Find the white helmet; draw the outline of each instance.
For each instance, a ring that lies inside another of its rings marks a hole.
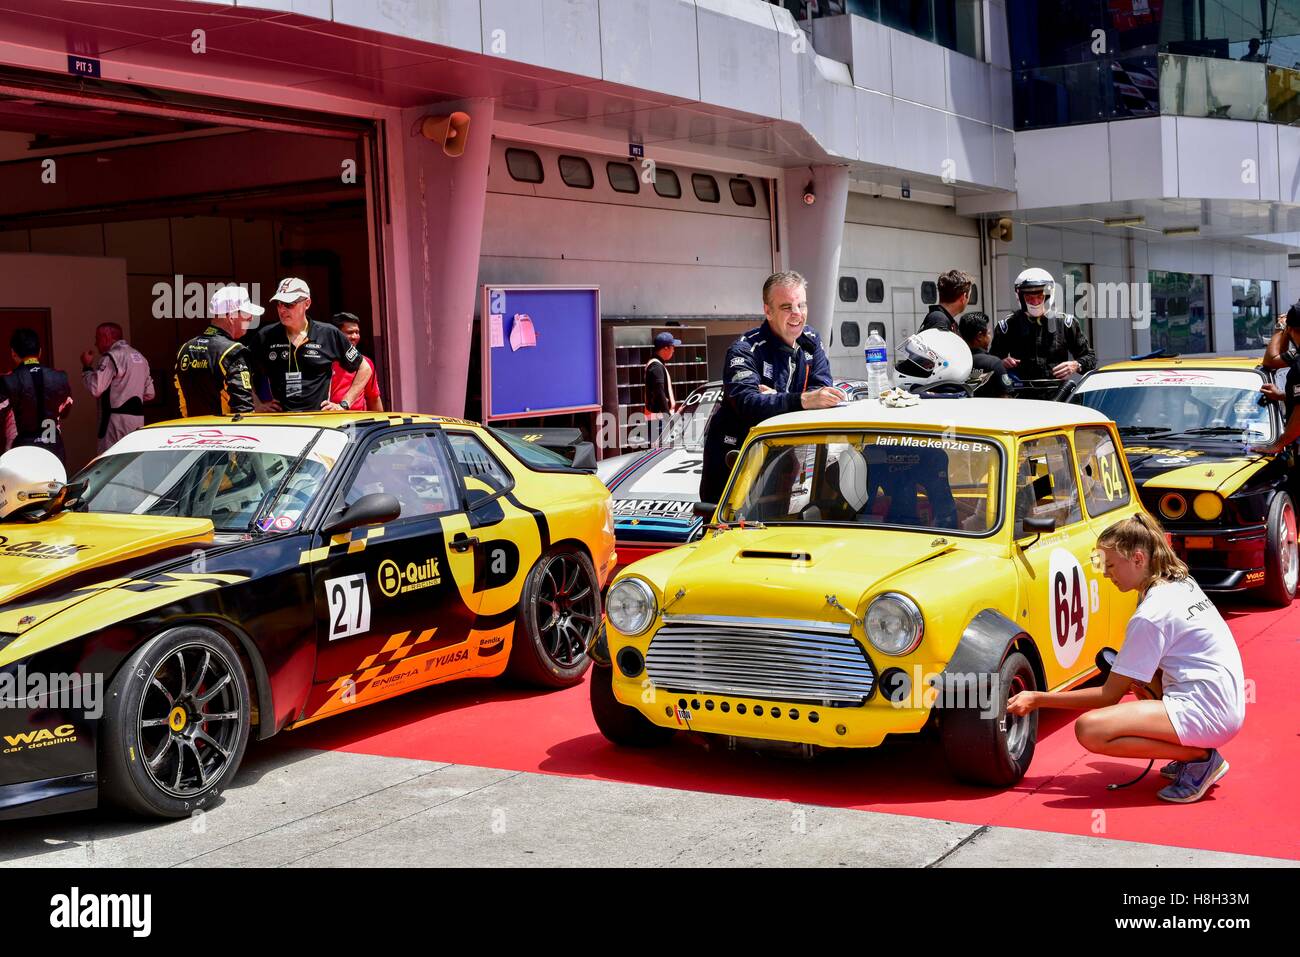
[[[1017,278],[1014,287],[1021,307],[1027,314],[1036,318],[1054,311],[1054,296],[1055,284],[1053,276],[1046,270],[1038,267],[1031,267],[1021,272]],[[1045,294],[1044,302],[1039,306],[1026,306],[1024,293],[1032,290],[1042,290]]]
[[[55,497],[66,484],[67,476],[64,466],[57,456],[45,449],[34,446],[26,446],[12,449],[0,456],[0,521],[33,503],[47,502]]]
[[[897,350],[895,368],[899,386],[910,392],[920,392],[944,383],[964,384],[971,372],[973,363],[971,350],[964,340],[955,333],[940,329],[929,329],[910,336]]]

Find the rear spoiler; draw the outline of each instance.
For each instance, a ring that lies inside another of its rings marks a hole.
[[[597,462],[594,445],[589,441],[584,440],[581,430],[574,428],[546,428],[501,428],[497,430],[522,441],[537,445],[563,456],[574,469],[595,473],[597,466]]]

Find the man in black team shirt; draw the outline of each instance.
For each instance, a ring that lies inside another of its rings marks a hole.
[[[181,417],[252,413],[256,407],[249,365],[249,350],[241,340],[245,335],[248,324],[263,314],[264,309],[250,301],[246,290],[238,286],[226,286],[216,292],[209,303],[213,320],[202,334],[189,340],[181,346],[176,359],[174,377]]]
[[[23,327],[14,331],[10,343],[14,367],[12,372],[0,377],[0,423],[4,424],[0,437],[0,451],[25,446],[44,447],[66,463],[60,423],[73,404],[68,376],[63,372],[46,367],[40,362],[41,349],[39,336],[33,329]]]
[[[258,330],[250,345],[263,375],[269,383],[272,399],[266,408],[270,411],[346,411],[364,391],[372,374],[359,351],[335,325],[308,320],[307,311],[311,304],[310,289],[305,281],[287,277],[280,283],[272,300],[276,303],[279,321]],[[329,393],[335,362],[356,376],[346,396],[338,404],[330,401]]]
[[[1002,360],[990,354],[987,349],[991,343],[991,332],[989,317],[981,312],[968,312],[961,315],[959,322],[960,334],[971,349],[973,372],[987,376],[974,393],[975,397],[988,398],[1003,398],[1009,395],[1010,378],[1005,371]]]

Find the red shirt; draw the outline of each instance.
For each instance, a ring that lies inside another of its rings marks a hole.
[[[330,392],[330,401],[337,404],[346,396],[352,385],[356,374],[348,371],[335,362],[333,370]],[[368,411],[368,403],[377,403],[380,399],[376,375],[373,363],[369,358],[363,357],[363,363],[370,368],[371,378],[362,394],[350,408],[354,411]]]

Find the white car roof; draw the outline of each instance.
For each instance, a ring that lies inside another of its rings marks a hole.
[[[831,409],[806,411],[784,414],[763,421],[757,428],[764,430],[833,427],[932,427],[942,429],[952,428],[988,432],[1017,433],[1080,425],[1105,424],[1111,422],[1105,415],[1087,406],[1038,400],[962,398],[958,399],[924,399],[917,405],[904,408],[889,408],[874,400],[861,400]]]

